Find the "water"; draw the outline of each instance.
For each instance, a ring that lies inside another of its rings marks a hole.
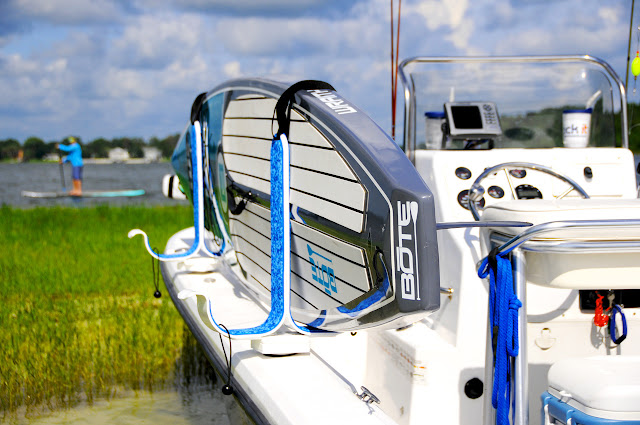
[[[161,187],[162,179],[165,174],[173,174],[173,170],[169,162],[144,164],[85,164],[84,169],[83,190],[92,190],[145,189],[145,195],[137,197],[105,198],[45,198],[39,199],[21,197],[21,191],[59,191],[62,187],[59,164],[55,163],[0,163],[0,204],[22,207],[51,206],[55,205],[72,206],[85,206],[106,203],[113,205],[171,205],[184,204],[184,200],[167,199],[162,194]],[[65,184],[68,191],[71,187],[70,167],[65,163]],[[636,168],[640,160],[640,155],[635,155],[635,162]],[[636,175],[640,184],[640,175]]]
[[[127,397],[114,399],[109,401],[102,400],[96,402],[91,405],[83,404],[69,411],[56,412],[24,423],[35,425],[56,425],[61,424],[77,425],[92,424],[96,425],[119,424],[137,424],[144,423],[158,425],[198,425],[202,424],[225,425],[239,423],[249,423],[242,419],[244,413],[234,400],[221,394],[220,391],[204,391],[185,396],[176,392],[161,392],[157,393],[139,392],[135,395],[132,391]]]
[[[153,391],[143,390],[132,391],[113,388],[110,399],[96,399],[92,403],[80,402],[72,408],[53,411],[38,406],[28,409],[24,407],[3,419],[0,413],[0,423],[11,423],[23,425],[94,424],[129,424],[150,423],[156,425],[247,425],[254,424],[234,397],[222,395],[221,389],[223,384],[207,360],[204,352],[185,326],[184,342],[180,354],[176,360],[175,375],[172,388],[159,388]]]
[[[0,163],[0,204],[22,207],[51,206],[55,205],[70,206],[86,206],[105,203],[112,205],[171,205],[182,204],[186,201],[170,199],[163,197],[161,189],[162,178],[166,174],[174,174],[169,161],[160,163],[138,164],[117,163],[113,164],[85,164],[83,175],[83,190],[105,190],[144,189],[146,193],[142,196],[136,197],[102,198],[26,198],[21,196],[21,191],[53,192],[62,190],[63,184],[58,163]],[[71,178],[69,165],[65,163],[64,172],[64,181],[67,191],[71,189]]]

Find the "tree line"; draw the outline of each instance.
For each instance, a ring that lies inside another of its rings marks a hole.
[[[75,137],[82,146],[82,154],[83,158],[107,158],[110,150],[114,148],[121,148],[126,150],[131,158],[144,158],[144,147],[155,147],[160,151],[163,158],[170,158],[179,138],[179,134],[177,133],[161,139],[153,136],[147,143],[141,138],[130,138],[126,137],[110,139],[98,138],[84,144],[79,137]],[[18,140],[10,138],[11,139],[0,140],[0,160],[5,160],[18,159],[21,151],[23,161],[38,160],[42,160],[46,155],[59,153],[56,147],[57,143],[64,144],[67,139],[46,142],[37,137],[29,137],[21,144]]]

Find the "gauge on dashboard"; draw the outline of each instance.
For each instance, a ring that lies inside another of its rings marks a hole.
[[[531,185],[522,184],[515,188],[517,199],[542,199],[543,197],[539,189]]]
[[[503,189],[498,186],[493,185],[495,186],[490,186],[487,191],[487,192],[492,198],[499,199],[503,197],[504,193]]]
[[[512,177],[520,179],[521,179],[527,176],[525,175],[527,174],[525,169],[511,169],[513,170],[509,170],[509,173]]]
[[[470,170],[464,167],[458,167],[455,171],[455,175],[459,178],[463,180],[467,180],[471,178],[472,174]]]
[[[457,198],[459,205],[466,209],[470,209],[468,207],[468,197],[469,191],[467,190],[463,190],[458,194]],[[481,200],[476,202],[477,207],[482,208],[484,208],[485,204],[485,200],[483,197]]]

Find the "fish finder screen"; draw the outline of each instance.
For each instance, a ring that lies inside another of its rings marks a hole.
[[[482,129],[483,125],[480,110],[477,106],[451,106],[451,113],[454,123],[455,127],[459,129]]]

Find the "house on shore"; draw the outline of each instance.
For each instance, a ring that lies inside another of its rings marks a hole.
[[[143,157],[145,162],[157,162],[161,160],[162,158],[162,153],[158,148],[154,147],[143,147]]]
[[[130,158],[128,151],[122,148],[117,147],[112,149],[108,152],[108,157],[110,161],[115,162],[124,162],[129,160]]]

